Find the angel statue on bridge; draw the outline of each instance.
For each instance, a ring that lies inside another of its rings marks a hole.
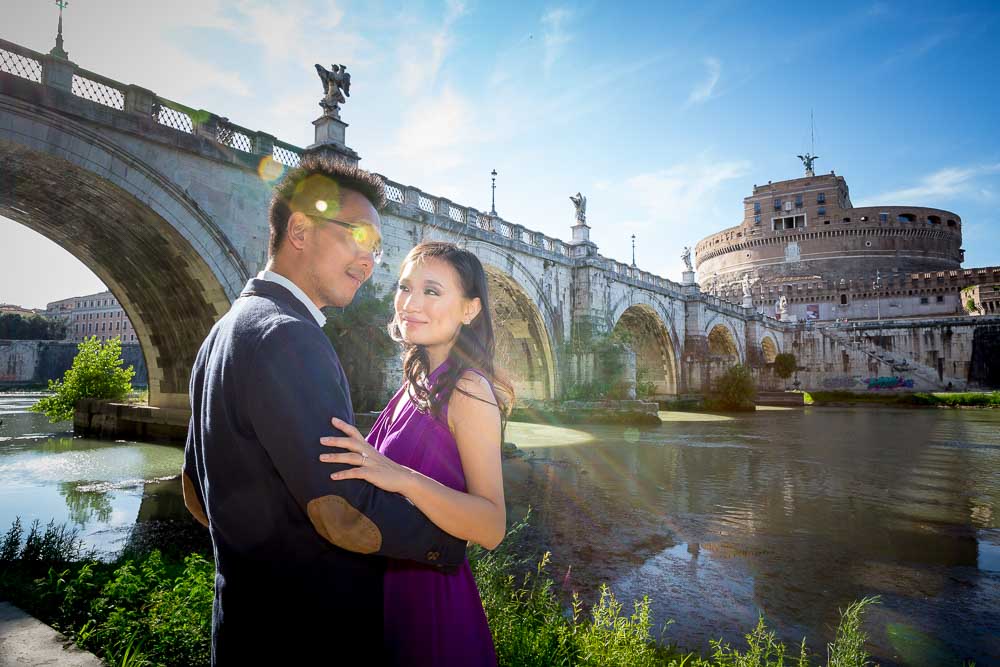
[[[324,95],[319,104],[327,114],[339,117],[340,104],[347,102],[345,96],[349,97],[350,83],[350,75],[347,71],[346,65],[331,65],[331,70],[327,70],[318,63],[315,67],[323,85]]]
[[[575,215],[578,224],[586,224],[586,197],[579,192],[577,194],[569,197],[575,208]]]

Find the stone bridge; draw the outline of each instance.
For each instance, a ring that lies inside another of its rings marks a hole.
[[[124,84],[85,70],[57,54],[42,54],[0,39],[0,214],[53,240],[87,265],[119,299],[135,327],[148,366],[151,406],[186,407],[189,373],[198,347],[213,323],[227,310],[246,280],[265,265],[268,231],[266,211],[271,187],[287,167],[296,165],[303,150],[262,132],[244,128],[210,112],[190,108],[135,85]],[[386,255],[373,280],[384,288],[392,285],[405,252],[422,239],[448,239],[475,251],[487,268],[493,288],[500,361],[512,375],[521,397],[561,398],[570,382],[585,380],[589,372],[565,350],[572,334],[582,325],[601,331],[624,330],[630,334],[639,380],[651,385],[655,396],[700,392],[713,374],[738,361],[760,366],[783,349],[788,325],[701,293],[691,274],[684,285],[600,255],[585,223],[574,224],[570,243],[385,178],[390,206],[383,218]]]

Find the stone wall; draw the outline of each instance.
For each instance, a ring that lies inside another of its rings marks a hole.
[[[34,386],[45,386],[49,380],[61,379],[66,371],[70,368],[77,351],[77,343],[58,341],[24,341],[0,340],[0,389],[7,389]],[[148,385],[148,376],[145,363],[140,346],[136,344],[126,344],[121,346],[125,366],[134,366],[136,373],[133,379],[133,386],[144,387]]]
[[[819,327],[799,327],[789,333],[787,343],[799,362],[798,378],[804,390],[889,391],[908,391],[979,390],[1000,388],[1000,318],[951,318],[936,320],[866,322],[862,324]]]

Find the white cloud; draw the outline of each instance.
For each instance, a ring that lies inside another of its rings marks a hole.
[[[425,99],[422,103],[414,105],[401,124],[395,144],[390,149],[394,157],[406,161],[418,161],[423,171],[439,171],[456,167],[464,161],[464,151],[478,138],[475,131],[473,107],[463,96],[450,87],[446,87],[441,94]]]
[[[613,239],[598,241],[609,246],[601,252],[617,258],[630,257],[630,248],[624,240],[633,232],[637,235],[637,263],[642,268],[678,281],[683,267],[680,255],[684,245],[692,246],[706,234],[739,224],[740,220],[725,217],[740,210],[739,202],[730,202],[720,197],[720,192],[728,182],[746,176],[750,171],[750,162],[746,160],[714,160],[703,157],[650,172],[635,175],[617,184],[600,183],[601,190],[616,201],[626,203],[622,210],[616,211],[625,234],[617,230]]]
[[[550,72],[552,67],[563,53],[566,47],[572,40],[572,36],[566,30],[564,26],[573,17],[573,11],[561,7],[548,10],[540,19],[543,26],[543,40],[544,50],[543,65],[546,76]]]
[[[398,49],[398,71],[399,85],[404,95],[411,96],[425,94],[433,88],[442,67],[454,44],[453,28],[455,23],[465,14],[466,10],[464,3],[458,0],[449,0],[446,11],[440,26],[432,30],[415,30],[407,39],[401,40]]]
[[[692,89],[687,101],[688,105],[700,104],[710,100],[721,75],[721,62],[716,58],[710,58],[703,60],[707,70],[706,78]]]
[[[921,178],[916,185],[882,193],[859,202],[858,206],[891,205],[914,205],[937,206],[943,201],[962,196],[988,198],[992,197],[992,189],[981,181],[986,178],[1000,173],[1000,163],[965,167],[950,167],[939,170]]]

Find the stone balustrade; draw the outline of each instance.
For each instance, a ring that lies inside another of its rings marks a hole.
[[[282,141],[267,133],[244,127],[208,111],[192,108],[160,96],[139,86],[121,83],[81,68],[71,61],[34,51],[0,38],[0,71],[64,90],[118,112],[153,117],[159,124],[181,132],[199,136],[255,159],[266,156],[290,169],[298,165],[304,149]],[[535,250],[569,259],[580,256],[569,243],[503,219],[393,181],[383,176],[387,200],[397,206],[406,215],[430,214],[468,227],[509,242],[519,243]],[[655,287],[679,296],[683,290],[678,283],[617,261],[597,255],[597,260],[620,281]]]

